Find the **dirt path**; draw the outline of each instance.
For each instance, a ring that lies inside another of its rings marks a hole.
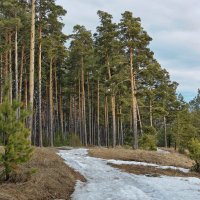
[[[79,181],[76,186],[75,191],[72,196],[72,199],[77,200],[81,199],[88,200],[118,200],[116,199],[125,200],[186,200],[190,199],[195,200],[199,200],[200,194],[200,179],[196,178],[192,178],[170,177],[166,176],[156,177],[149,177],[142,175],[136,175],[123,172],[108,165],[106,160],[100,158],[96,158],[88,156],[86,149],[72,149],[74,150],[64,151],[65,150],[60,151],[60,154],[67,164],[82,174],[87,180],[87,182],[83,183]]]

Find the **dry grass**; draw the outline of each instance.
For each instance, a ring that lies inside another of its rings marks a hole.
[[[131,165],[121,165],[109,164],[112,166],[121,170],[122,171],[139,175],[145,175],[154,177],[158,177],[162,175],[170,176],[187,177],[195,177],[200,178],[200,174],[198,173],[193,172],[187,173],[182,172],[178,170],[168,169],[161,169],[149,166],[145,166]]]
[[[70,199],[70,196],[74,190],[75,184],[77,179],[84,181],[84,177],[79,174],[68,167],[58,155],[56,155],[56,150],[52,149],[42,148],[36,148],[31,161],[20,167],[20,172],[18,175],[22,181],[24,175],[26,171],[30,171],[31,169],[35,169],[36,173],[32,175],[30,179],[26,182],[10,183],[5,183],[0,185],[0,200],[40,200],[63,199]]]
[[[131,149],[117,148],[114,149],[100,148],[89,149],[89,155],[95,157],[107,159],[125,160],[128,161],[137,161],[142,162],[153,163],[161,165],[173,166],[186,168],[190,168],[194,164],[192,160],[188,157],[185,155],[174,152],[172,152],[169,154],[162,154],[155,151],[134,150]]]

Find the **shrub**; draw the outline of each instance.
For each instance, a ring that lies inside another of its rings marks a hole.
[[[188,148],[190,154],[190,158],[194,160],[195,161],[195,165],[192,168],[192,170],[199,172],[200,172],[200,141],[196,139],[192,139],[189,143]]]
[[[157,149],[156,144],[156,137],[154,135],[150,135],[146,134],[142,136],[139,140],[139,144],[140,148],[147,150],[150,150],[155,151]]]
[[[54,145],[58,147],[61,146],[70,146],[75,147],[82,146],[80,139],[78,135],[73,133],[68,134],[67,137],[64,137],[62,133],[60,132],[59,131],[56,135],[54,143]]]
[[[156,136],[157,132],[155,128],[151,126],[145,126],[143,132],[144,130],[144,136],[143,134],[139,140],[139,144],[140,148],[147,150],[155,150],[157,149],[156,144]]]
[[[130,131],[126,133],[125,136],[124,141],[124,145],[129,146],[131,146],[132,148],[133,142],[133,133],[132,135],[131,131]]]
[[[143,132],[144,130],[144,134],[152,135],[156,135],[157,133],[156,129],[154,127],[150,126],[145,126]]]
[[[58,147],[61,146],[66,146],[67,144],[66,138],[63,136],[62,132],[57,132],[56,135],[54,142],[54,146]]]
[[[68,146],[77,147],[82,146],[79,136],[73,133],[72,133],[68,135],[66,139],[66,143]]]

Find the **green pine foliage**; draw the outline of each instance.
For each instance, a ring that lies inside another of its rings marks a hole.
[[[146,126],[145,128],[144,126],[144,136],[143,134],[139,140],[139,144],[140,148],[141,148],[145,150],[149,150],[153,151],[157,150],[156,142],[157,144],[156,138],[157,132],[155,128],[150,126]]]
[[[19,108],[21,108],[21,103],[15,101],[11,104],[8,97],[8,94],[6,94],[4,100],[4,101],[0,106],[0,131],[3,135],[3,142],[4,152],[0,154],[0,163],[2,163],[4,167],[4,169],[1,175],[2,179],[9,180],[11,174],[14,173],[17,168],[18,164],[23,163],[29,160],[31,156],[32,150],[30,143],[30,131],[25,126],[25,119],[28,115],[29,114],[26,110],[22,109],[20,109],[20,116],[17,120],[17,112],[19,112]]]
[[[188,147],[190,154],[191,160],[192,158],[195,162],[195,164],[192,168],[192,170],[199,172],[200,172],[200,141],[197,139],[192,139],[189,143]]]
[[[82,144],[79,137],[77,137],[79,136],[73,133],[71,133],[67,136],[66,140],[66,144],[69,146],[76,147],[81,147],[82,145]]]
[[[76,147],[81,147],[82,145],[81,141],[79,137],[79,136],[74,133],[70,133],[65,137],[64,138],[61,132],[60,132],[56,134],[56,139],[55,137],[54,145],[57,147],[65,146]]]
[[[140,148],[145,149],[143,150],[155,151],[157,150],[156,143],[156,137],[153,135],[148,135],[146,134],[142,136],[139,140],[139,144]]]

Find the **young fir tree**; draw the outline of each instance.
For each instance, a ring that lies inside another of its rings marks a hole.
[[[18,164],[28,161],[31,157],[32,149],[30,145],[30,140],[28,139],[30,134],[30,130],[25,127],[25,119],[28,115],[28,111],[21,109],[20,115],[17,119],[17,112],[21,105],[20,103],[16,101],[10,102],[9,97],[9,88],[7,85],[5,88],[4,102],[0,105],[0,131],[3,135],[4,147],[4,152],[0,154],[0,163],[2,163],[4,167],[4,169],[1,175],[5,180],[9,180],[11,173],[13,173],[16,169]]]

